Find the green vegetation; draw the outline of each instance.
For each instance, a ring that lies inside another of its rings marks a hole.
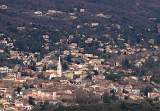
[[[160,105],[159,103],[153,104],[151,103],[147,100],[141,103],[137,103],[128,101],[123,101],[119,103],[105,103],[97,104],[83,105],[77,106],[65,107],[61,105],[56,106],[50,105],[49,104],[45,106],[43,106],[43,108],[42,108],[39,106],[34,108],[33,111],[35,111],[36,108],[36,111],[159,111],[160,109]],[[44,108],[46,108],[47,109],[42,109]]]
[[[106,79],[114,81],[120,80],[122,76],[122,74],[116,73],[112,73],[110,74],[106,74],[105,77]]]

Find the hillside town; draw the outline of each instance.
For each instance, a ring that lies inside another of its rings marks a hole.
[[[0,14],[5,14],[9,15],[13,13],[11,16],[16,16],[20,13],[25,16],[28,20],[24,21],[24,24],[17,24],[13,27],[8,22],[9,28],[8,27],[9,33],[6,33],[5,30],[0,30],[0,111],[38,111],[34,109],[47,105],[51,105],[53,109],[62,106],[76,106],[86,104],[116,103],[120,101],[125,101],[140,102],[148,99],[152,101],[152,103],[160,103],[160,22],[156,22],[155,27],[152,27],[145,25],[143,32],[137,32],[138,28],[136,26],[128,24],[125,26],[121,23],[115,20],[114,14],[110,13],[107,14],[102,11],[94,12],[94,13],[85,7],[73,7],[71,12],[59,9],[35,10],[28,10],[28,12],[21,10],[16,14],[14,15],[14,9],[9,5],[0,3]],[[55,22],[54,28],[51,26],[45,26],[45,20],[48,24],[50,20]],[[160,18],[153,18],[152,16],[147,18],[147,21],[152,22],[156,21]],[[135,40],[126,37],[131,33],[135,33]],[[30,20],[29,16],[37,21],[24,25]],[[38,22],[44,22],[44,25],[37,24],[35,23]],[[156,37],[146,37],[146,35],[152,36]],[[73,26],[70,32],[71,25]],[[127,30],[126,35],[124,30]],[[59,25],[59,20],[61,20]]]
[[[92,94],[92,102],[95,101],[96,103],[103,102],[103,98],[104,94],[108,94],[110,96],[114,94],[117,100],[123,100],[127,99],[135,101],[140,101],[146,98],[151,98],[156,102],[160,101],[160,85],[155,83],[156,82],[151,81],[152,75],[148,73],[141,76],[136,76],[133,68],[123,68],[122,62],[118,60],[106,61],[98,56],[93,54],[85,53],[83,48],[79,48],[76,43],[69,43],[68,46],[68,50],[57,52],[51,52],[47,54],[41,60],[38,53],[29,53],[27,52],[10,50],[9,52],[5,52],[5,50],[1,49],[1,54],[8,53],[7,61],[12,60],[21,61],[22,65],[16,63],[10,66],[1,65],[0,70],[0,74],[1,78],[0,83],[1,107],[8,110],[10,109],[19,110],[31,110],[35,104],[39,104],[47,101],[51,104],[56,104],[60,103],[64,105],[74,105],[83,102],[83,97],[79,94],[78,90],[85,91]],[[147,51],[154,49],[153,53],[155,54],[159,52],[159,47],[155,45],[150,47],[150,49],[138,47],[136,48],[130,46],[129,44],[125,43],[126,47],[123,49],[116,48],[110,45],[106,45],[105,48],[101,48],[101,50],[111,54],[117,54],[118,56],[131,55],[140,53],[144,54],[143,57],[137,57],[137,59],[133,61],[134,67],[142,67],[149,58],[153,58],[154,61],[159,61],[159,56],[153,56]],[[1,45],[9,46],[10,47],[14,47],[12,43],[6,38],[0,41]],[[85,43],[92,42],[92,38],[87,39]],[[56,56],[57,53],[61,55]]]

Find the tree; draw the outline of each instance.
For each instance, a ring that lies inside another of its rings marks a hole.
[[[114,74],[109,74],[108,76],[108,74],[104,77],[109,80],[116,81],[121,79],[121,74],[116,74],[112,73]]]
[[[7,58],[5,54],[0,54],[0,62],[2,62],[6,60]]]
[[[153,88],[149,86],[146,86],[146,87],[141,90],[141,91],[144,95],[144,96],[148,98],[148,94],[153,91]]]
[[[118,99],[118,97],[116,95],[116,90],[115,89],[111,89],[110,92],[111,93],[105,92],[102,97],[103,98],[103,102],[106,103],[116,102]]]
[[[10,51],[8,47],[5,47],[4,49],[4,53],[8,59],[9,56],[10,58]]]
[[[36,69],[36,62],[32,60],[31,61],[29,67],[30,68],[35,71]]]
[[[154,82],[159,84],[160,82],[160,75],[159,74],[155,74],[151,77],[151,81],[155,81]]]
[[[73,56],[70,54],[65,57],[65,58],[67,62],[72,62],[72,60]]]
[[[88,91],[83,89],[79,89],[76,91],[75,100],[78,104],[89,104],[98,103],[100,101],[100,97],[99,97],[92,92],[94,91]]]
[[[15,90],[18,92],[19,95],[20,93],[22,89],[23,88],[19,87]]]
[[[65,111],[66,108],[62,105],[59,105],[58,108],[55,109],[55,111]]]
[[[68,70],[69,67],[67,62],[63,61],[62,62],[62,66],[63,70]]]
[[[30,105],[35,105],[35,99],[34,98],[30,96],[28,102]]]
[[[130,68],[131,66],[130,61],[128,59],[124,59],[122,62],[122,66],[125,68]]]
[[[104,103],[111,103],[112,100],[110,95],[108,94],[110,93],[105,92],[102,97]]]

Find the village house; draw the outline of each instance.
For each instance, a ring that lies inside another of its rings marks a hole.
[[[35,11],[34,14],[38,16],[42,16],[43,14],[43,12],[41,11]]]
[[[8,6],[6,5],[0,5],[0,9],[3,10],[9,9],[8,8]]]

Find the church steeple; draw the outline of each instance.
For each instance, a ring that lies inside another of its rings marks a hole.
[[[57,69],[57,75],[60,77],[62,77],[62,70],[61,59],[59,55],[59,59]]]

